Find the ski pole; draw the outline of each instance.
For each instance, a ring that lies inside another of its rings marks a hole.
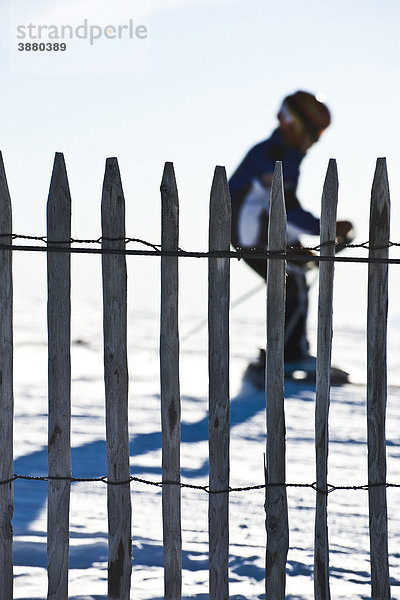
[[[241,304],[249,298],[253,296],[262,289],[265,288],[265,280],[250,290],[249,290],[243,294],[231,303],[231,310],[235,308]],[[181,342],[183,342],[190,338],[193,335],[205,327],[208,323],[208,319],[205,319],[185,333],[181,338]]]

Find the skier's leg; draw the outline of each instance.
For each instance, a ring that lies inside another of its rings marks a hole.
[[[285,361],[295,361],[309,354],[309,344],[307,338],[306,331],[308,308],[308,288],[304,271],[300,266],[287,263],[286,293],[285,326]]]

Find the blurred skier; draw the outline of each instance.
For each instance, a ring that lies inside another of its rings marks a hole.
[[[323,131],[330,125],[331,117],[329,109],[312,94],[304,91],[298,91],[284,99],[278,113],[279,125],[268,139],[256,145],[250,150],[229,180],[232,208],[232,243],[234,247],[266,249],[267,243],[268,215],[270,194],[275,162],[282,161],[283,167],[285,201],[287,216],[287,245],[298,247],[301,252],[300,234],[319,235],[319,219],[302,208],[296,194],[300,165],[308,150],[320,137]],[[308,309],[308,288],[306,278],[307,265],[287,261],[284,362],[287,377],[296,371],[302,371],[307,379],[315,379],[315,358],[309,355],[309,345],[306,333],[306,324]],[[347,221],[337,221],[337,237],[343,244],[352,240],[353,225]],[[248,372],[257,377],[258,372],[262,383],[265,369],[265,351],[261,351],[258,361],[249,365]],[[262,277],[266,279],[266,261],[251,258],[244,261]],[[338,382],[347,380],[347,374],[339,369],[332,368],[331,379]]]

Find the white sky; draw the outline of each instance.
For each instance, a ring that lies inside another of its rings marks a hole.
[[[304,206],[317,214],[328,158],[337,157],[340,182],[339,217],[354,220],[359,234],[357,242],[368,238],[369,195],[377,156],[387,156],[392,198],[392,240],[400,241],[400,213],[397,200],[400,190],[398,129],[400,5],[397,0],[370,1],[338,0],[332,2],[285,0],[274,3],[261,0],[153,1],[148,19],[151,62],[145,73],[31,74],[10,74],[8,60],[10,45],[17,42],[10,34],[8,3],[3,1],[0,8],[0,66],[2,78],[0,140],[13,201],[15,233],[45,234],[45,206],[55,150],[65,152],[73,203],[73,235],[80,238],[100,235],[100,196],[105,160],[109,156],[118,156],[127,204],[127,235],[159,242],[159,188],[164,161],[174,161],[181,201],[181,246],[187,249],[206,249],[209,189],[215,164],[225,165],[229,176],[252,144],[267,137],[275,126],[277,109],[283,96],[298,89],[324,93],[333,114],[333,125],[303,163],[299,194]],[[118,6],[118,19],[139,19],[139,3],[95,1],[99,12],[93,15],[93,1],[52,0],[48,5],[66,18],[106,18],[100,7]],[[137,298],[158,300],[158,267],[153,259],[138,269],[138,274],[154,265],[154,278],[136,286]],[[233,265],[233,296],[257,282],[243,265]],[[44,270],[26,270],[26,281],[21,275],[21,286]],[[182,274],[203,268],[182,265]],[[187,301],[204,297],[197,290]],[[124,54],[135,49],[126,45],[120,47]],[[16,265],[24,262],[17,256]]]

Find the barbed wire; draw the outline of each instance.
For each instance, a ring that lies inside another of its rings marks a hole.
[[[82,244],[100,244],[104,241],[111,241],[115,242],[122,241],[126,243],[138,243],[161,251],[161,244],[155,244],[140,238],[128,237],[114,237],[100,236],[94,239],[71,238],[61,241],[49,241],[46,235],[41,236],[37,236],[9,233],[0,234],[0,238],[10,238],[13,240],[24,240],[37,241],[52,244],[67,244],[71,243]],[[359,248],[370,249],[369,245],[369,241],[358,243],[346,243],[334,241],[329,241],[313,246],[302,246],[301,250],[317,251],[326,246],[336,246],[341,248]],[[400,242],[395,242],[389,241],[388,244],[374,249],[384,249],[394,247],[400,247]],[[295,245],[288,245],[286,249],[297,250],[300,248]]]
[[[42,242],[46,244],[62,245],[75,244],[102,244],[103,241],[118,242],[124,242],[125,244],[132,243],[138,243],[151,248],[156,251],[161,251],[161,245],[152,243],[142,239],[130,237],[111,237],[101,236],[95,239],[85,239],[71,238],[67,240],[59,241],[49,241],[47,236],[35,236],[9,233],[7,234],[0,234],[0,238],[11,238],[11,240],[25,240]]]
[[[91,477],[87,478],[59,476],[34,476],[14,474],[12,477],[0,481],[0,486],[9,484],[17,480],[38,481],[48,482],[55,481],[62,481],[72,483],[102,483],[112,486],[126,485],[134,482],[161,488],[166,485],[177,486],[183,489],[190,489],[203,491],[210,495],[217,494],[239,492],[245,492],[276,487],[295,488],[309,488],[323,495],[327,495],[335,491],[366,491],[370,489],[379,487],[392,488],[400,488],[400,484],[396,484],[387,482],[356,485],[334,485],[327,483],[327,487],[324,489],[318,487],[317,482],[307,483],[267,483],[249,486],[231,487],[219,490],[210,490],[209,485],[200,485],[185,483],[178,481],[154,481],[148,480],[134,476],[130,476],[128,480],[116,481],[109,480],[107,475],[99,477]]]
[[[33,236],[8,233],[10,234],[0,234],[0,239],[33,241],[42,242],[44,246],[28,245],[19,245],[7,243],[0,243],[0,250],[39,252],[55,252],[62,253],[127,255],[168,257],[207,258],[226,258],[239,260],[248,258],[265,260],[275,259],[306,263],[333,262],[370,263],[400,264],[400,258],[368,257],[340,256],[321,256],[317,254],[307,254],[318,252],[325,247],[335,247],[337,252],[347,249],[384,250],[400,246],[400,242],[394,242],[390,241],[385,245],[373,248],[368,241],[356,244],[331,241],[311,246],[300,247],[291,245],[280,251],[270,251],[257,248],[239,248],[229,251],[189,251],[179,248],[175,251],[163,250],[160,244],[155,244],[139,238],[127,237],[108,237],[102,236],[95,239],[82,239],[72,238],[60,241],[50,240],[45,236]],[[144,246],[149,249],[108,248],[76,247],[70,245],[102,245],[105,242],[122,242],[126,245],[132,243],[136,243]]]

